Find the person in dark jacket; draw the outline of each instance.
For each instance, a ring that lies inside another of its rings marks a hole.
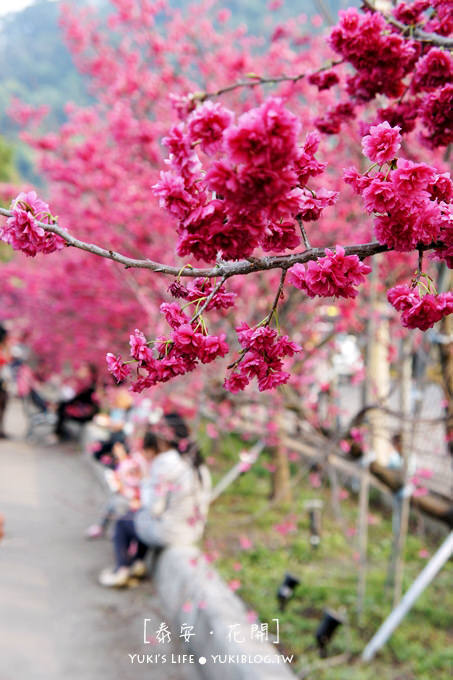
[[[99,406],[97,402],[96,395],[98,376],[97,367],[91,364],[88,367],[88,383],[81,387],[77,393],[70,399],[59,402],[56,411],[57,419],[55,427],[55,433],[60,440],[68,439],[68,434],[65,425],[67,420],[72,420],[77,422],[84,423],[91,421],[99,411]]]

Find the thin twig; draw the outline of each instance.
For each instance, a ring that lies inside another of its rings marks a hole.
[[[202,314],[207,308],[210,303],[217,294],[228,278],[228,276],[224,275],[219,283],[214,287],[212,291],[206,299],[202,306],[196,313],[192,318],[190,322],[191,324],[195,322]]]
[[[281,298],[286,277],[288,271],[284,269],[281,273],[280,284],[271,309],[268,315],[265,325],[268,326],[271,322],[273,317],[276,312],[280,298]]]
[[[299,225],[304,244],[307,250],[311,248],[309,240],[303,223],[302,219],[300,215],[299,214],[296,219]]]
[[[329,63],[310,73],[303,73],[293,76],[284,75],[276,77],[261,77],[257,75],[250,76],[250,80],[238,82],[211,92],[198,92],[191,95],[192,99],[201,103],[209,99],[215,98],[241,88],[253,88],[262,85],[270,84],[275,85],[284,82],[289,82],[296,83],[305,78],[322,72],[330,69],[344,62],[344,60],[329,61]]]

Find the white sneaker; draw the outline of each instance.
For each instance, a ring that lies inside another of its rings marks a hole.
[[[137,578],[144,578],[147,572],[146,563],[142,560],[136,560],[131,566],[130,571],[130,575]]]
[[[117,587],[119,588],[124,587],[127,585],[130,575],[130,569],[127,567],[121,567],[117,570],[109,569],[105,569],[100,573],[99,578],[99,582],[102,586],[109,587]]]

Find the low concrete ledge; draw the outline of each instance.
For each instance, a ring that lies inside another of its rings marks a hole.
[[[178,633],[182,624],[192,625],[196,634],[186,646],[183,642],[181,653],[194,654],[196,663],[190,676],[208,680],[296,680],[289,664],[284,662],[275,645],[250,639],[250,624],[244,603],[231,591],[213,567],[207,563],[197,547],[169,547],[160,553],[154,565],[153,582],[160,601],[165,622],[172,625]],[[107,488],[103,466],[95,462],[87,447],[91,441],[102,438],[103,432],[91,425],[83,430],[85,457],[102,487]],[[230,626],[238,626],[245,642],[229,641]],[[191,603],[190,611],[184,611],[184,603]],[[206,658],[206,664],[198,663],[201,657]],[[268,622],[271,629],[273,622]]]
[[[207,563],[196,547],[172,547],[164,550],[157,559],[153,578],[156,590],[168,623],[172,625],[179,631],[181,624],[194,625],[195,636],[191,638],[187,653],[195,655],[200,677],[209,680],[294,680],[295,676],[273,643],[250,639],[251,624],[248,620],[244,604],[229,588],[212,566]],[[243,642],[231,640],[230,626],[236,626],[243,638]],[[185,603],[190,603],[190,608],[183,608]]]

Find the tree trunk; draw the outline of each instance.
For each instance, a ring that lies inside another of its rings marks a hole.
[[[379,402],[381,406],[386,406],[390,387],[390,375],[388,359],[389,337],[389,324],[386,318],[380,315],[372,326],[374,332],[370,338],[367,378],[367,403]],[[370,444],[377,461],[383,465],[387,465],[389,454],[389,445],[388,420],[387,415],[377,408],[370,412],[368,417],[370,424]],[[378,315],[381,306],[377,303],[372,313]]]

